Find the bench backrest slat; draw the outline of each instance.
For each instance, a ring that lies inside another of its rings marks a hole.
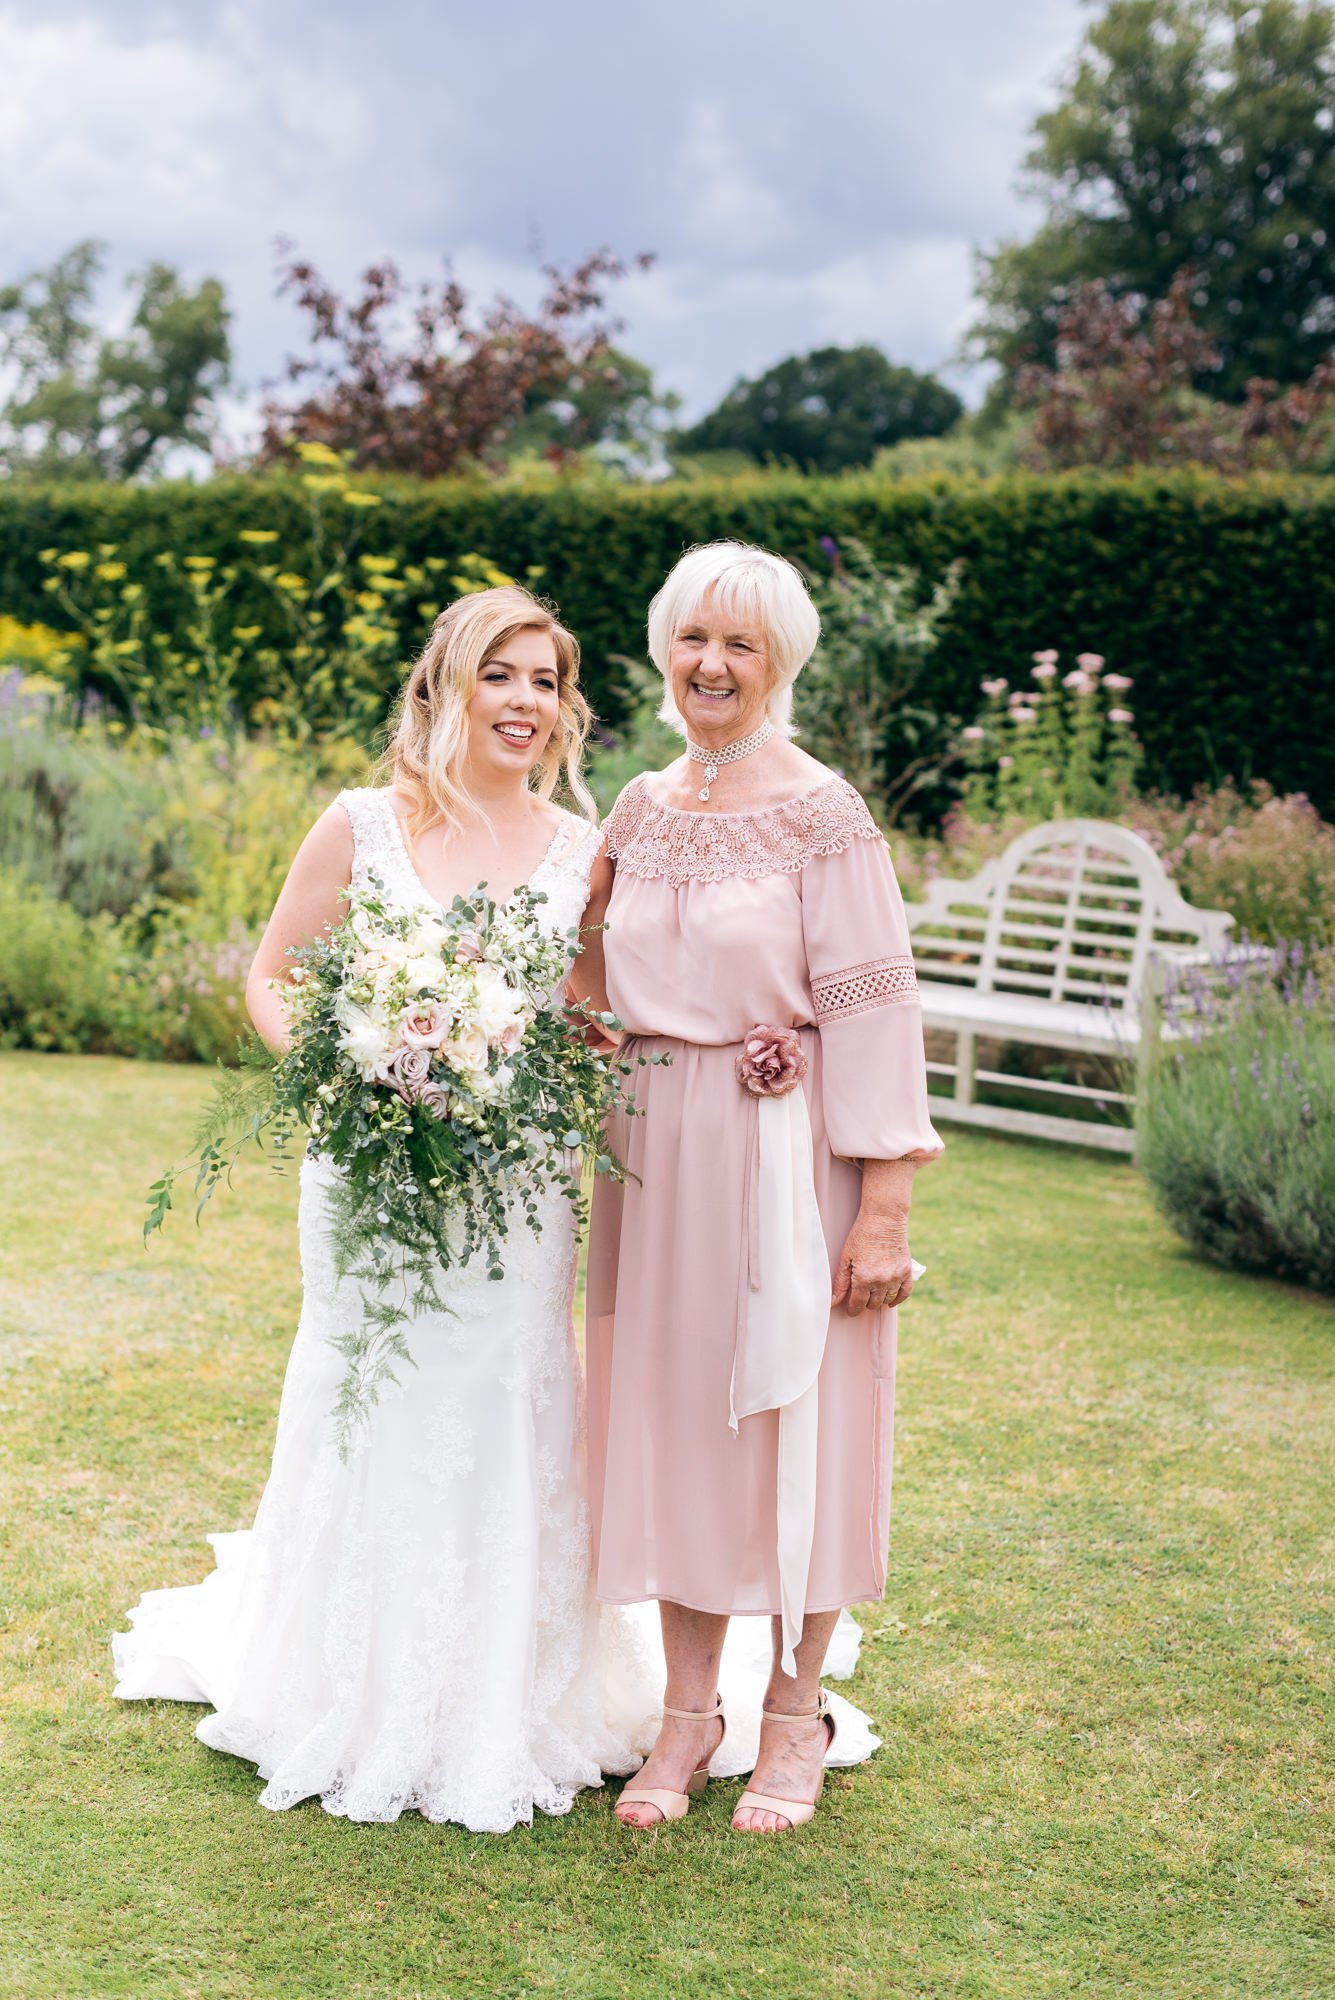
[[[1179,895],[1150,844],[1128,829],[1096,820],[1071,820],[1030,828],[968,882],[932,881],[924,901],[907,907],[919,977],[969,985],[981,992],[1012,992],[1059,1002],[1076,1001],[1120,1008],[1138,1005],[1150,959],[1219,951],[1234,921],[1224,912],[1195,910]]]

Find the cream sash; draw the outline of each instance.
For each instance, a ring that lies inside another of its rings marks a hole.
[[[795,1674],[794,1649],[802,1634],[815,1519],[817,1487],[818,1376],[825,1349],[831,1310],[831,1271],[815,1189],[812,1134],[805,1093],[799,1086],[784,1095],[757,1098],[759,1160],[754,1213],[754,1253],[750,1260],[745,1336],[735,1357],[731,1387],[730,1424],[735,1433],[741,1418],[773,1409],[778,1413],[777,1542],[782,1628],[782,1671]],[[914,1263],[915,1280],[925,1268]]]

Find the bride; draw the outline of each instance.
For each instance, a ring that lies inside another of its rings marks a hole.
[[[218,1567],[201,1585],[147,1593],[113,1641],[118,1696],[208,1702],[198,1737],[259,1766],[263,1805],[280,1810],[317,1795],[327,1810],[356,1820],[389,1821],[406,1809],[490,1833],[568,1810],[578,1789],[636,1768],[661,1715],[662,1674],[631,1615],[599,1610],[594,1599],[583,1469],[582,1385],[572,1325],[577,1219],[559,1192],[542,1204],[540,1236],[516,1218],[506,1239],[504,1279],[489,1282],[482,1259],[438,1276],[447,1312],[419,1312],[409,1335],[415,1366],[383,1393],[344,1461],[330,1421],[343,1362],[333,1343],[363,1311],[356,1281],[336,1278],[329,1234],[330,1163],[308,1159],[301,1172],[302,1313],[283,1388],[271,1473],[251,1531],[211,1535]],[[257,1031],[276,1049],[285,1044],[287,954],[341,919],[343,892],[375,876],[395,904],[450,903],[482,882],[498,903],[526,884],[544,893],[543,920],[562,935],[578,925],[606,863],[578,762],[588,724],[574,637],[520,587],[471,594],[445,610],[405,685],[385,762],[388,787],[343,792],[311,829],[296,856],[255,959],[246,998]],[[768,1657],[767,1629],[725,1659],[723,1690],[736,1712],[715,1775],[749,1769]],[[863,1716],[841,1703],[840,1763],[858,1761],[876,1745]],[[550,798],[561,776],[589,817],[560,810]],[[858,1636],[850,1621],[837,1671],[851,1672]]]

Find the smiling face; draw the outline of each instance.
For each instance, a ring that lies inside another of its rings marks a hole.
[[[762,627],[719,608],[712,588],[672,636],[669,659],[669,679],[673,699],[692,739],[707,747],[719,747],[746,736],[762,726],[773,679],[768,647]]]
[[[556,647],[549,632],[528,628],[513,634],[479,672],[475,691],[468,707],[470,775],[475,782],[527,775],[541,757],[559,720],[559,679]]]

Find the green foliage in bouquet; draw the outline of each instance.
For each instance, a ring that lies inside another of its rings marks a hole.
[[[1183,1238],[1203,1257],[1227,1268],[1266,1273],[1335,1295],[1335,985],[1329,961],[1312,961],[1300,946],[1230,953],[1217,967],[1190,969],[1165,999],[1170,1038],[1156,1056],[1137,1094],[1137,1154],[1160,1210]]]
[[[350,890],[347,919],[298,952],[289,988],[292,1041],[280,1056],[252,1038],[238,1072],[224,1073],[197,1137],[193,1173],[198,1215],[244,1151],[253,1145],[283,1163],[304,1128],[309,1157],[332,1163],[331,1204],[336,1271],[360,1285],[365,1311],[356,1329],[335,1341],[347,1364],[333,1415],[343,1453],[400,1364],[412,1364],[407,1333],[417,1313],[449,1310],[437,1286],[440,1272],[484,1256],[489,1278],[503,1277],[502,1244],[514,1223],[541,1231],[541,1197],[556,1190],[580,1210],[579,1158],[591,1157],[596,1172],[621,1179],[623,1170],[602,1145],[608,1110],[630,1106],[622,1083],[632,1066],[595,1048],[594,1032],[618,1027],[613,1018],[550,1005],[578,943],[577,929],[564,936],[542,925],[538,912],[546,896],[526,885],[500,906],[478,889],[446,910],[425,903],[408,910],[391,907],[377,887]],[[151,1191],[145,1238],[164,1223],[181,1169],[167,1169]]]

